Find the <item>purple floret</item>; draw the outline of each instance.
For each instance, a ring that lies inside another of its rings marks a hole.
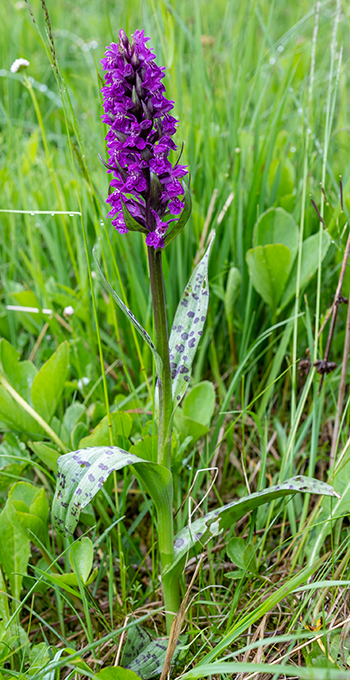
[[[176,131],[178,120],[169,114],[175,104],[164,97],[165,87],[161,81],[165,75],[165,69],[157,66],[154,52],[145,45],[150,38],[144,37],[144,31],[136,30],[130,42],[124,31],[120,30],[118,43],[112,43],[107,49],[101,62],[104,68],[106,85],[102,89],[104,113],[102,120],[110,127],[106,138],[109,155],[108,166],[114,177],[110,185],[112,191],[106,200],[111,209],[108,216],[119,233],[127,232],[122,210],[122,202],[146,236],[146,244],[156,249],[164,247],[164,237],[173,219],[169,220],[167,215],[180,215],[185,203],[179,198],[184,196],[184,188],[179,180],[189,172],[186,166],[177,163],[173,166],[168,158],[170,149],[177,150],[172,137]]]

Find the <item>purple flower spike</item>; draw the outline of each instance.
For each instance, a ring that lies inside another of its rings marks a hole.
[[[125,233],[132,229],[146,234],[146,244],[155,248],[164,248],[164,238],[171,222],[181,220],[181,216],[165,221],[169,215],[180,215],[186,204],[182,198],[185,192],[180,179],[188,173],[187,166],[176,163],[173,167],[168,158],[170,149],[177,150],[173,138],[179,121],[169,114],[175,104],[164,97],[165,88],[161,81],[165,75],[165,68],[158,67],[155,62],[155,54],[146,45],[149,39],[144,36],[144,30],[135,32],[130,42],[124,31],[120,30],[118,43],[112,43],[107,49],[101,62],[106,73],[105,78],[106,85],[102,89],[104,113],[102,120],[110,127],[106,138],[109,155],[108,168],[115,175],[110,185],[112,190],[106,201],[111,209],[108,216],[119,233]]]

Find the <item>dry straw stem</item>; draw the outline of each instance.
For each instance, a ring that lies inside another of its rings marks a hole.
[[[320,337],[321,332],[332,314],[332,316],[323,362],[321,363],[327,363],[328,361],[332,341],[338,312],[339,305],[346,300],[341,295],[344,278],[348,261],[350,250],[350,232],[347,241],[344,255],[338,283],[333,303],[321,328],[317,336]],[[324,373],[322,374],[319,391],[320,391],[323,383]],[[338,407],[338,413],[339,411],[339,405]],[[333,442],[332,444],[332,450],[333,448]]]
[[[198,575],[204,557],[203,553],[198,561],[198,562],[194,573],[178,612],[172,623],[166,656],[160,680],[165,680],[169,672],[171,663],[178,641],[186,614],[186,609],[190,592]]]
[[[348,304],[345,339],[340,383],[338,396],[337,411],[334,424],[331,449],[330,458],[330,467],[332,467],[334,463],[338,444],[338,439],[340,420],[342,415],[344,398],[345,394],[348,362],[350,345],[350,301]]]

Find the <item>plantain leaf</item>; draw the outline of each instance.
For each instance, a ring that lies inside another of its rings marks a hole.
[[[151,338],[147,332],[142,326],[133,314],[122,301],[116,292],[109,283],[105,277],[97,257],[97,246],[95,245],[93,249],[93,256],[104,286],[112,296],[116,303],[128,318],[129,320],[141,336],[146,342],[152,351],[155,363],[156,373],[161,379],[163,367],[163,362]]]
[[[297,476],[276,485],[237,500],[210,512],[205,516],[196,520],[181,530],[175,537],[174,545],[175,555],[173,564],[165,570],[166,577],[175,568],[182,568],[182,562],[190,549],[197,545],[201,547],[207,543],[213,537],[221,534],[223,530],[233,526],[244,514],[264,504],[279,498],[300,492],[321,495],[338,497],[337,492],[329,485],[321,481],[303,476]]]
[[[194,270],[186,286],[175,315],[169,341],[170,364],[172,379],[172,395],[175,408],[185,393],[190,378],[192,365],[202,333],[207,314],[209,298],[208,281],[208,265],[210,253],[214,238],[214,234],[203,257]]]
[[[156,505],[160,526],[164,515],[172,505],[172,476],[170,471],[163,466],[143,459],[118,447],[101,447],[88,448],[65,454],[58,459],[58,477],[55,495],[52,508],[53,521],[58,532],[64,535],[72,534],[76,528],[81,510],[88,505],[101,488],[111,473],[127,466],[138,466],[132,471],[140,480]]]
[[[69,364],[69,345],[67,341],[64,341],[35,375],[34,379],[31,386],[31,398],[34,409],[42,416],[47,423],[50,423],[58,405],[68,376]]]

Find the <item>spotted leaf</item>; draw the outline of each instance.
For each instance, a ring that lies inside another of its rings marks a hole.
[[[134,671],[144,680],[160,675],[165,662],[166,653],[168,648],[169,638],[154,638],[146,629],[142,628],[139,624],[135,623],[132,628],[128,631],[126,643],[124,647],[121,662],[122,667]],[[177,647],[172,661],[175,662],[178,655],[181,650],[181,643],[183,640],[183,636],[177,641]]]
[[[193,361],[202,335],[207,313],[209,300],[208,279],[208,265],[210,253],[214,238],[213,235],[205,254],[192,273],[179,304],[174,319],[169,342],[170,366],[172,378],[172,393],[174,406],[179,403],[187,388],[190,378]]]
[[[246,513],[264,504],[283,497],[297,493],[310,493],[327,496],[338,496],[337,492],[329,485],[316,479],[303,476],[297,476],[281,483],[237,500],[210,512],[205,516],[196,520],[184,528],[176,535],[174,544],[175,550],[175,556],[173,564],[166,571],[166,577],[175,569],[181,570],[188,551],[196,545],[200,550],[214,536],[221,534],[223,530],[233,526]]]
[[[93,249],[93,256],[99,273],[106,289],[112,296],[118,306],[124,313],[135,328],[151,349],[154,359],[157,376],[161,378],[162,374],[163,364],[162,360],[151,338],[147,332],[142,326],[133,314],[123,302],[104,276],[102,269],[97,256],[97,246],[95,245]]]
[[[171,472],[166,468],[156,463],[152,463],[118,447],[111,447],[102,446],[83,449],[66,454],[58,458],[58,476],[55,496],[53,501],[52,512],[54,524],[59,533],[66,535],[72,534],[76,528],[81,510],[88,505],[103,485],[111,473],[127,466],[135,466],[132,471],[138,477],[156,505],[159,523],[161,526],[163,514],[168,511],[172,503],[172,479]]]

